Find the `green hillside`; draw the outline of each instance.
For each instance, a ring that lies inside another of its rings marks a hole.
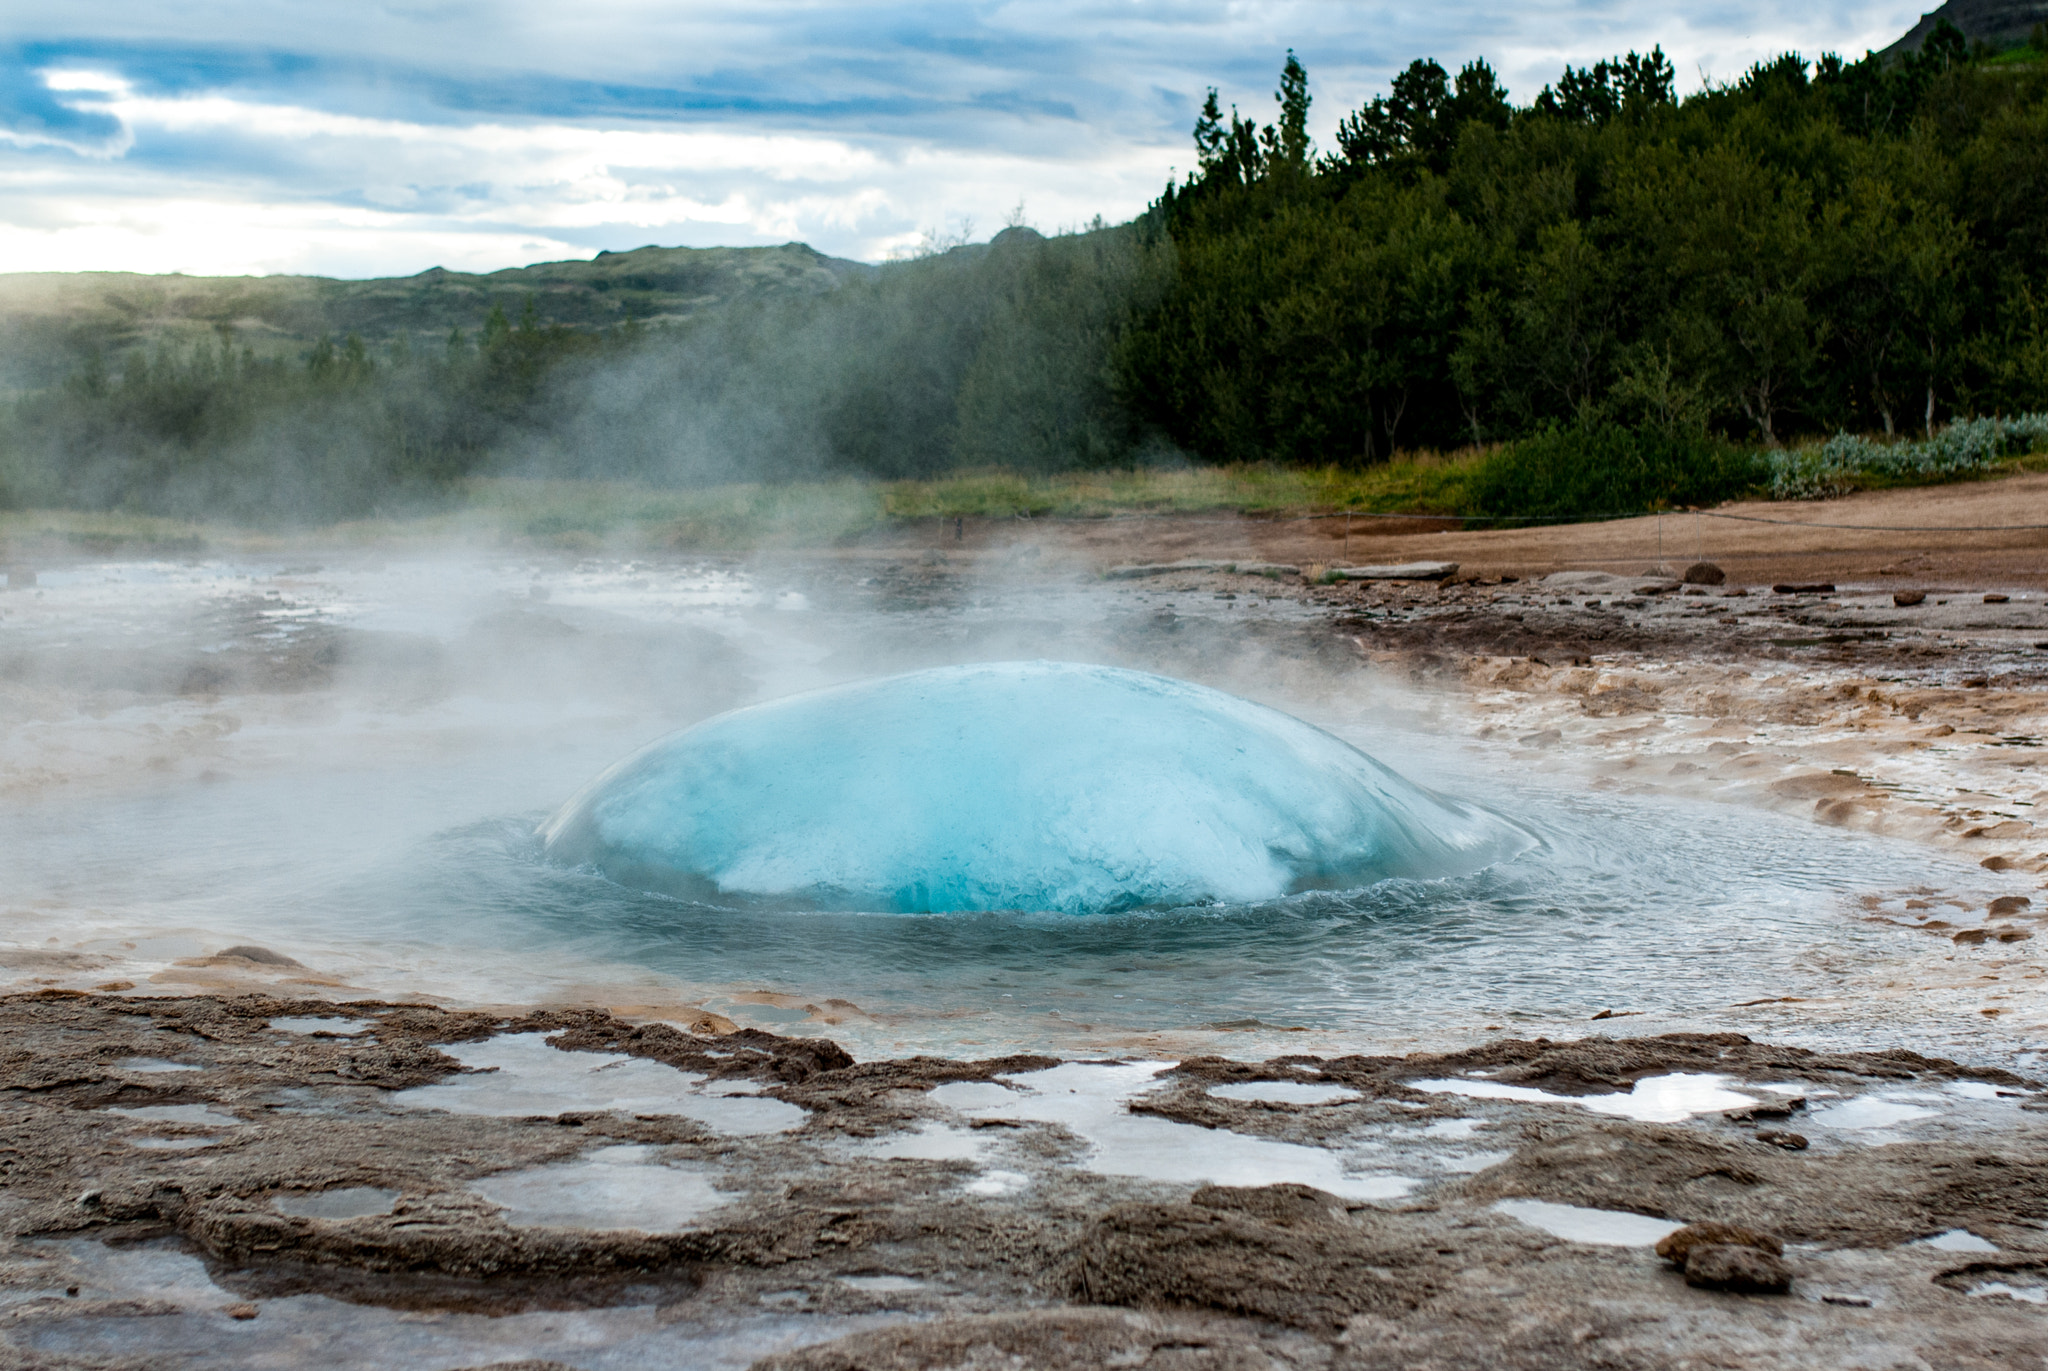
[[[516,317],[531,297],[542,322],[592,330],[627,321],[671,321],[732,301],[830,292],[848,278],[871,275],[873,266],[825,256],[799,242],[767,248],[646,248],[480,274],[433,268],[409,277],[354,280],[307,276],[207,277],[109,272],[0,274],[0,386],[18,391],[49,385],[73,371],[95,348],[109,355],[146,342],[184,343],[226,328],[261,355],[302,353],[324,335],[356,335],[375,345],[405,334],[438,341],[456,327],[473,334],[482,327],[495,303]]]

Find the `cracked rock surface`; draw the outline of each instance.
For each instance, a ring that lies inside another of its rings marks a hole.
[[[1351,1168],[1408,1175],[1405,1192],[1359,1200],[1301,1184],[1187,1184],[1099,1171],[1094,1143],[1067,1126],[950,1107],[960,1090],[1015,1094],[1053,1063],[1043,1058],[855,1062],[829,1041],[742,1030],[715,1036],[578,1009],[508,1013],[251,996],[127,997],[45,993],[0,999],[7,1054],[0,1084],[0,1365],[99,1368],[269,1365],[317,1347],[323,1365],[1202,1368],[2021,1366],[2047,1346],[2048,1158],[2033,1081],[1910,1053],[1815,1053],[1722,1034],[1490,1044],[1454,1054],[1235,1062],[1196,1057],[1164,1071],[1124,1108],[1191,1140],[1245,1136],[1329,1151]],[[1660,1124],[1588,1114],[1578,1102],[1622,1099],[1638,1082],[1706,1071],[1740,1094],[1853,1102],[1904,1089],[1956,1101],[1953,1117],[1896,1142],[1829,1132],[1804,1153],[1762,1142],[1740,1108]],[[589,1084],[654,1071],[685,1101],[776,1102],[798,1111],[772,1129],[705,1107],[694,1118],[648,1098],[517,1114],[449,1111],[430,1092],[464,1081],[464,1111],[490,1099],[493,1072],[463,1065],[482,1047],[537,1044],[496,1070],[512,1100],[525,1072],[586,1070]],[[1532,1222],[1545,1214],[1713,1225],[1675,1269],[1639,1238],[1571,1240]],[[483,1192],[513,1176],[540,1176],[556,1195],[546,1223]],[[1525,1085],[1543,1099],[1475,1098],[1433,1088],[1443,1081]],[[682,1177],[698,1206],[664,1223],[646,1217]],[[1231,1087],[1292,1087],[1266,1100],[1213,1093]]]

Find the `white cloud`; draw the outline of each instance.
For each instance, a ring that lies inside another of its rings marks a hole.
[[[953,218],[1026,200],[1047,223],[1079,223],[1107,208],[1112,215],[1136,213],[1163,182],[1166,149],[1114,149],[1086,164],[879,140],[861,147],[839,138],[714,126],[656,129],[492,122],[448,127],[210,95],[180,99],[148,98],[120,91],[103,106],[143,141],[206,141],[217,161],[234,167],[290,163],[299,195],[270,201],[261,182],[193,187],[171,171],[90,165],[0,176],[13,224],[0,223],[0,250],[16,270],[120,269],[201,273],[295,272],[405,274],[433,263],[466,270],[589,254],[588,237],[630,229],[653,241],[676,243],[811,241],[851,255],[882,258]]]
[[[1292,45],[1310,67],[1320,136],[1416,55],[1453,66],[1484,54],[1525,101],[1565,65],[1662,42],[1686,89],[1787,49],[1863,51],[1901,33],[1918,9],[1844,0],[1789,11],[1757,1],[1669,6],[1634,0],[1533,0],[1513,8],[1464,0],[1422,8],[1326,0],[961,0],[946,5],[805,0],[709,5],[697,0],[588,0],[572,8],[533,0],[415,0],[336,11],[295,0],[113,0],[88,8],[0,0],[0,21],[34,57],[0,116],[0,248],[11,268],[410,273],[433,263],[487,269],[650,241],[690,244],[808,241],[826,252],[877,259],[970,217],[987,229],[1021,199],[1045,228],[1131,216],[1192,160],[1187,127],[1205,86],[1263,121],[1283,50]]]

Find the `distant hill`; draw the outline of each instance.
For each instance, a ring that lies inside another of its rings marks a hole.
[[[1906,34],[1879,55],[1892,59],[1917,50],[1943,19],[1949,21],[1972,43],[1980,41],[2002,48],[2026,43],[2036,24],[2048,23],[2048,0],[1948,0],[1939,9],[1925,14]]]
[[[357,334],[374,346],[406,333],[416,346],[435,342],[457,327],[473,335],[498,303],[515,321],[531,298],[542,321],[595,329],[628,320],[665,322],[737,300],[829,292],[849,278],[876,272],[872,265],[826,256],[799,242],[776,247],[703,249],[650,247],[481,274],[433,268],[410,277],[348,280],[309,276],[209,277],[102,272],[0,274],[0,387],[16,390],[48,384],[69,373],[94,347],[108,353],[161,340],[179,342],[230,329],[236,341],[265,353],[302,350],[323,335]]]

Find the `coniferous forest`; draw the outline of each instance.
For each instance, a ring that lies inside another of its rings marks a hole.
[[[733,300],[676,322],[572,326],[508,297],[471,329],[325,337],[298,352],[261,354],[224,323],[213,336],[82,351],[62,381],[21,391],[0,414],[0,504],[62,504],[246,517],[326,517],[431,500],[470,474],[546,474],[680,484],[855,474],[899,479],[983,466],[1042,471],[1172,462],[1363,466],[1420,449],[1494,449],[1470,494],[1488,512],[1534,516],[1703,502],[1762,487],[1803,494],[1801,445],[1936,471],[1949,451],[1995,454],[2037,440],[2048,401],[2048,38],[1996,55],[1944,28],[1902,61],[1782,58],[1683,98],[1661,50],[1568,69],[1526,100],[1504,89],[1487,63],[1413,62],[1383,95],[1342,117],[1330,148],[1310,142],[1311,75],[1289,54],[1265,123],[1209,98],[1192,133],[1200,167],[1133,222],[1044,237],[1025,228],[844,276],[833,288]]]

